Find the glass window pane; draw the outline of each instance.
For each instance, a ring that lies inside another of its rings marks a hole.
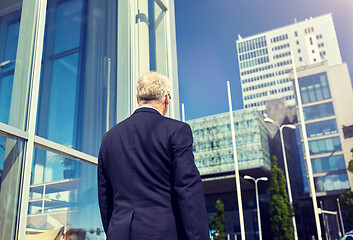
[[[317,192],[321,192],[325,190],[324,189],[323,178],[321,177],[317,177],[319,178],[315,178],[315,188]]]
[[[13,239],[15,228],[16,230],[16,222],[18,219],[19,201],[20,197],[19,194],[19,190],[21,183],[21,171],[23,164],[24,147],[25,145],[23,141],[4,137],[0,135],[0,204],[0,219],[1,235],[2,239]]]
[[[117,93],[117,1],[96,1],[68,0],[56,5],[55,1],[49,1],[46,22],[43,62],[42,66],[40,96],[37,122],[37,135],[97,157],[101,140],[105,132],[116,124],[117,114]],[[58,32],[63,32],[65,36],[68,30],[78,32],[69,37],[58,36]],[[110,77],[110,85],[108,86],[108,77]],[[111,97],[107,99],[109,91]],[[85,31],[80,30],[84,27]]]
[[[0,121],[12,126],[23,130],[26,128],[27,118],[28,97],[30,84],[33,58],[33,41],[37,27],[32,26],[36,24],[37,11],[32,10],[38,8],[38,1],[25,1],[23,4],[23,10],[25,14],[21,15],[22,7],[22,1],[17,1],[1,0],[0,23],[0,96],[1,102],[0,117]],[[11,99],[11,104],[8,103]]]
[[[153,8],[153,25],[154,31],[150,31],[150,34],[155,34],[154,36],[150,36],[150,40],[154,41],[155,47],[149,50],[155,51],[150,53],[151,59],[155,59],[155,70],[163,74],[168,75],[168,62],[167,51],[166,18],[166,14],[164,10],[158,5],[156,1],[149,1],[149,8]],[[149,66],[152,70],[153,65]],[[149,10],[149,14],[151,11]]]
[[[33,161],[31,185],[30,186],[30,196],[27,220],[27,236],[34,235],[44,237],[54,232],[58,234],[66,234],[67,238],[71,234],[83,235],[82,239],[105,239],[105,235],[102,227],[98,204],[97,191],[97,178],[96,174],[97,170],[97,165],[79,161],[38,148],[36,148]],[[91,228],[94,231],[90,232]]]
[[[308,137],[312,137],[331,134],[338,133],[337,124],[335,119],[330,119],[332,120],[329,120],[318,122],[306,124],[307,131]]]
[[[330,191],[334,190],[333,184],[333,180],[332,175],[328,175],[330,176],[325,176],[324,179],[324,190],[326,191]]]
[[[343,174],[339,174],[339,176],[341,184],[341,188],[344,189],[348,189],[350,188],[348,179],[348,175],[345,173]]]
[[[309,141],[309,146],[310,154],[318,154],[327,152],[331,152],[333,153],[342,149],[341,146],[339,137],[334,137],[332,138],[323,139],[317,140]]]
[[[73,54],[66,57],[54,61],[53,66],[53,73],[48,105],[48,120],[47,139],[57,142],[66,146],[72,146],[73,142],[76,104],[77,98],[77,77],[78,54]],[[65,97],[63,97],[63,93],[65,93]]]
[[[8,124],[10,111],[11,98],[12,94],[13,78],[13,74],[0,78],[0,122],[7,124]]]
[[[332,102],[328,102],[330,103],[326,103],[312,106],[308,107],[304,107],[303,109],[305,120],[315,119],[317,118],[321,118],[334,115],[334,111],[333,107]]]
[[[299,84],[300,86],[302,99],[303,103],[313,102],[322,100],[323,99],[327,99],[331,97],[330,95],[329,88],[327,81],[326,73],[320,73],[318,74],[312,75],[300,78],[299,80]],[[307,89],[308,93],[309,99],[307,98],[307,94],[305,93],[305,89]]]
[[[59,3],[56,10],[57,11],[56,16],[56,23],[55,42],[54,46],[55,50],[55,54],[63,52],[74,48],[79,47],[80,43],[81,30],[82,18],[82,0],[72,0]]]
[[[16,58],[17,46],[19,33],[20,21],[19,19],[15,19],[15,22],[10,23],[7,28],[6,38],[5,49],[4,61],[17,59]],[[8,69],[14,69],[14,64],[10,64],[8,67]]]

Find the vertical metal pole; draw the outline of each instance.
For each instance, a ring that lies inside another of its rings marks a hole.
[[[345,235],[345,231],[344,224],[341,211],[339,199],[337,198],[338,211],[340,216],[340,220],[342,228],[342,234]]]
[[[322,217],[323,224],[324,226],[325,236],[326,240],[330,239],[329,238],[327,231],[327,224],[326,224],[324,212],[322,211],[323,209],[323,204],[321,200],[320,202],[321,212],[320,210]]]
[[[236,145],[235,136],[234,123],[233,116],[232,103],[231,99],[230,84],[227,80],[228,98],[229,104],[230,122],[232,137],[233,149],[233,153],[235,169],[235,176],[237,195],[238,205],[239,217],[241,232],[241,240],[245,240],[245,232],[244,221],[242,204],[241,189],[240,182],[238,165],[237,156]]]
[[[335,215],[336,215],[336,221],[338,229],[338,237],[341,238],[342,236],[341,230],[340,226],[337,211]]]
[[[261,224],[260,209],[259,202],[258,189],[257,182],[258,184],[258,179],[256,179],[255,181],[254,179],[255,185],[255,192],[256,196],[257,212],[258,221],[259,235],[259,240],[262,240],[262,231]]]
[[[182,121],[185,122],[185,112],[184,103],[182,103]]]
[[[111,70],[111,60],[112,59],[108,58],[108,65],[107,82],[107,102],[106,119],[106,131],[108,132],[110,128],[109,120],[110,110],[110,86]]]
[[[306,128],[304,120],[304,116],[301,97],[300,93],[299,84],[297,77],[297,75],[294,58],[293,51],[291,48],[291,56],[292,60],[295,86],[297,97],[299,112],[300,122],[301,124],[302,134],[304,142],[304,147],[308,173],[309,183],[310,190],[313,204],[314,214],[316,225],[317,230],[318,240],[322,240],[322,235],[319,217],[317,202],[315,189],[313,176],[312,169],[311,161],[307,136]]]
[[[44,214],[45,202],[46,189],[46,185],[44,183],[43,185],[42,200],[42,207],[41,214]]]
[[[282,147],[282,151],[284,163],[285,172],[286,176],[288,192],[288,194],[290,206],[293,210],[293,201],[292,197],[290,181],[289,176],[287,162],[285,148],[283,134],[283,128],[287,125],[283,125],[279,128],[280,132],[281,142]],[[297,229],[296,225],[295,214],[293,214],[292,221],[293,222],[294,234],[295,240],[298,240]]]

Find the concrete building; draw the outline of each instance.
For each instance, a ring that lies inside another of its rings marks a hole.
[[[266,112],[265,102],[270,99],[285,98],[288,105],[295,105],[294,92],[293,86],[289,74],[292,65],[290,49],[292,48],[297,68],[326,60],[329,66],[342,63],[341,57],[333,21],[332,14],[327,14],[298,22],[296,21],[292,24],[244,38],[239,35],[236,41],[237,52],[243,97],[244,108],[248,108],[257,107],[262,113]]]
[[[136,99],[136,80],[138,76],[150,70],[155,70],[169,76],[172,81],[172,101],[169,109],[170,117],[179,118],[179,106],[175,35],[174,0],[158,1],[130,1],[104,0],[98,1],[76,0],[35,0],[31,1],[11,0],[1,0],[0,5],[0,195],[0,239],[54,239],[56,235],[65,233],[67,238],[76,234],[75,239],[105,239],[99,213],[97,195],[96,168],[98,151],[102,137],[107,130],[130,115],[137,106]]]
[[[229,113],[218,114],[188,121],[192,129],[194,138],[193,150],[195,158],[195,163],[199,170],[203,180],[205,197],[209,218],[213,217],[214,209],[214,205],[217,199],[221,198],[225,205],[226,227],[226,231],[230,238],[234,240],[234,235],[240,236],[240,230],[235,183],[233,150],[232,145],[232,138]],[[269,143],[269,130],[260,112],[255,109],[238,110],[233,112],[235,132],[237,155],[241,180],[242,199],[243,201],[246,236],[247,239],[257,239],[258,232],[256,211],[254,184],[243,179],[243,175],[249,175],[255,178],[266,176],[269,177],[271,165]],[[268,196],[266,192],[269,182],[259,182],[261,215],[262,221],[264,239],[269,238],[268,203]]]

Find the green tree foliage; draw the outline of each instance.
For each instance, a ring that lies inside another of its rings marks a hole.
[[[290,206],[288,196],[286,189],[286,181],[283,174],[283,171],[277,167],[277,159],[274,155],[272,158],[271,171],[271,180],[269,189],[270,197],[269,206],[270,204],[270,213],[271,229],[273,236],[273,240],[287,240],[294,239],[294,231],[292,219],[293,214],[293,210]]]
[[[353,173],[353,159],[351,161],[350,159],[347,170],[352,173]],[[351,150],[352,156],[353,157],[353,147]]]
[[[349,172],[353,173],[353,160],[350,160],[348,166],[348,168],[347,168]]]
[[[226,239],[225,228],[225,224],[224,207],[223,202],[220,200],[222,199],[218,199],[215,205],[215,212],[213,217],[210,221],[211,229],[216,231],[212,234],[214,240],[224,240]]]
[[[340,203],[345,209],[347,213],[348,218],[350,223],[351,228],[353,228],[353,192],[349,191],[343,191],[343,192],[339,197]]]

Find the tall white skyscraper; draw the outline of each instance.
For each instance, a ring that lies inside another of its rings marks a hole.
[[[262,113],[266,112],[265,101],[284,97],[288,105],[295,105],[294,90],[289,73],[292,68],[291,54],[290,51],[292,48],[297,67],[302,67],[322,61],[327,60],[329,66],[342,63],[341,57],[333,21],[332,14],[330,13],[318,17],[306,19],[304,21],[298,22],[279,28],[244,38],[239,35],[236,42],[239,67],[243,97],[244,108],[248,108],[257,107]]]

